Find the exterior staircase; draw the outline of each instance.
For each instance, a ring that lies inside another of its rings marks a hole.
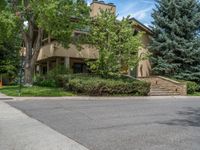
[[[170,90],[166,89],[163,87],[158,86],[154,85],[151,85],[151,87],[150,91],[149,96],[180,96],[180,93]]]
[[[151,83],[151,86],[149,94],[151,96],[186,96],[187,94],[187,88],[186,84],[178,82],[174,80],[171,80],[171,79],[160,76],[150,76],[152,77],[144,78],[140,78],[138,79],[143,80]]]

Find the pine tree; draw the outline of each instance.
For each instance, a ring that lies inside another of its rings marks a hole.
[[[153,72],[156,74],[179,78],[180,79],[192,80],[196,81],[200,81],[200,46],[198,40],[198,30],[200,26],[200,15],[199,2],[196,0],[157,0],[156,8],[151,16],[154,18],[153,25],[153,32],[155,33],[151,43],[150,48],[153,54],[152,60],[153,64]]]

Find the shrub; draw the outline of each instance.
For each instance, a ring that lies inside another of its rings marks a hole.
[[[34,85],[45,87],[57,87],[56,81],[54,79],[45,77],[46,76],[36,76],[34,80]]]
[[[199,85],[195,82],[190,81],[186,81],[187,86],[187,90],[188,94],[193,94],[199,90]]]
[[[66,82],[65,88],[66,88],[77,93],[80,93],[92,96],[114,95],[133,95],[144,96],[148,94],[150,89],[150,84],[145,82],[131,79],[120,79],[116,80],[110,79],[105,79],[98,77],[79,77],[81,76],[73,78],[67,83]]]
[[[54,70],[49,71],[47,75],[36,75],[34,81],[34,85],[36,85],[46,87],[63,87],[63,84],[61,84],[61,80],[62,80],[62,83],[67,81],[62,79],[62,78],[66,76],[66,75],[71,73],[71,70],[63,66],[58,66],[53,69]]]
[[[50,70],[46,76],[47,78],[51,79],[55,79],[56,76],[61,75],[71,74],[73,72],[71,70],[62,65],[55,67],[54,69]]]
[[[64,75],[57,75],[55,78],[56,82],[59,87],[65,87],[68,82],[69,84],[69,80],[74,77],[73,76],[72,74],[66,74]]]

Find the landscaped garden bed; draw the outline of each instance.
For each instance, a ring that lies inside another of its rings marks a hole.
[[[137,80],[138,79],[121,76],[115,76],[103,77],[95,75],[83,74],[68,74],[66,75],[58,75],[53,78],[43,77],[39,77],[35,83],[36,85],[43,86],[57,87],[61,87],[68,91],[75,93],[79,95],[100,96],[147,96],[150,90],[150,84],[146,82]]]

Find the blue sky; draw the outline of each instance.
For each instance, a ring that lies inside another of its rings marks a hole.
[[[138,20],[144,24],[148,26],[149,25],[150,25],[152,20],[151,16],[152,10],[155,6],[155,0],[103,0],[107,3],[110,2],[114,3],[117,7],[117,14],[119,15],[118,18],[120,19],[124,16],[130,15]],[[92,0],[87,0],[88,4],[92,2]]]

